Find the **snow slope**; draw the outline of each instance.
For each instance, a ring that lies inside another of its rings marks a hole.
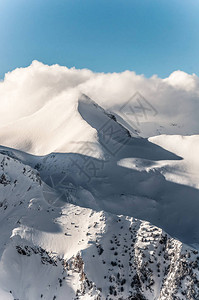
[[[1,195],[0,216],[1,229],[0,234],[1,243],[0,262],[0,293],[1,299],[18,299],[22,300],[49,299],[133,299],[173,299],[177,297],[181,299],[197,299],[199,295],[198,251],[191,248],[172,238],[159,228],[154,226],[147,222],[130,217],[118,216],[100,211],[84,208],[56,199],[56,206],[47,201],[45,185],[42,181],[37,171],[9,156],[0,154],[0,191]]]

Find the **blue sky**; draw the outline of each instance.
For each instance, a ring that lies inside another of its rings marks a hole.
[[[48,64],[56,63],[70,67],[87,68],[99,72],[120,72],[127,69],[133,70],[138,74],[143,74],[148,77],[154,74],[165,77],[175,70],[179,69],[189,73],[195,73],[199,76],[199,0],[92,0],[0,0],[0,78],[3,78],[5,73],[18,67],[29,65],[35,59]]]

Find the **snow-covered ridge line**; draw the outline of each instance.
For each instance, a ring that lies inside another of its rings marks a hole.
[[[125,127],[129,129],[135,126],[143,138],[160,134],[197,134],[199,130],[197,113],[199,108],[198,94],[199,80],[195,74],[191,75],[178,71],[173,73],[166,79],[161,79],[154,76],[149,79],[129,71],[118,74],[97,74],[87,70],[70,69],[56,65],[50,66],[34,61],[31,66],[14,70],[6,75],[4,81],[0,83],[0,103],[1,107],[0,118],[0,144],[39,155],[55,152],[75,152],[73,143],[84,141],[95,142],[95,131],[85,124],[77,111],[78,99],[82,93],[87,95],[95,101],[100,106],[118,116],[124,119]],[[141,103],[135,96],[138,92],[142,98],[148,100]],[[121,113],[121,107],[126,106],[125,113]],[[158,113],[154,114],[150,108],[153,108]],[[129,99],[133,100],[128,103]]]

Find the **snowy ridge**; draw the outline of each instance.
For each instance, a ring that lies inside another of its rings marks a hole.
[[[118,216],[100,211],[95,211],[57,200],[55,205],[48,203],[43,190],[45,186],[36,170],[6,155],[1,155],[0,173],[1,213],[1,234],[0,289],[1,299],[33,300],[38,299],[155,299],[198,299],[199,293],[198,262],[199,258],[198,251],[191,248],[172,238],[163,231],[147,222],[138,220],[131,217]]]

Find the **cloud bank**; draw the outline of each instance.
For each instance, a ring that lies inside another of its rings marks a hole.
[[[78,113],[77,109],[78,97],[82,92],[87,95],[104,108],[109,110],[119,115],[125,120],[126,114],[121,114],[121,107],[125,105],[132,95],[138,92],[157,113],[155,115],[147,109],[145,115],[138,114],[133,116],[131,111],[131,118],[137,120],[137,127],[140,135],[147,137],[159,134],[177,134],[190,135],[199,133],[198,113],[199,109],[199,79],[195,74],[191,75],[181,71],[175,71],[168,78],[162,79],[155,75],[150,78],[145,78],[144,75],[137,75],[132,71],[127,71],[120,73],[95,73],[87,69],[81,69],[69,68],[56,65],[49,66],[37,61],[34,61],[28,68],[19,68],[6,74],[4,79],[0,84],[0,144],[25,150],[38,154],[44,154],[49,151],[63,151],[72,150],[66,147],[68,141],[77,140],[80,135],[80,128],[86,126]],[[94,134],[91,127],[84,139]],[[52,146],[47,148],[43,145],[47,143]],[[127,117],[126,122],[132,127]]]

